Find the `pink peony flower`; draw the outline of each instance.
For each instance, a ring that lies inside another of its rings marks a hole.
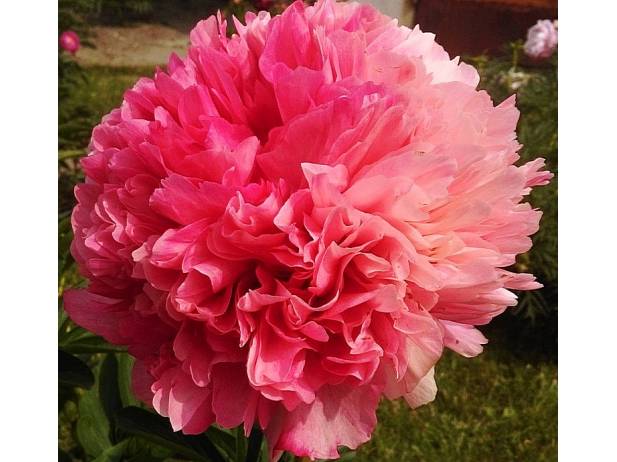
[[[187,59],[172,55],[166,72],[158,70],[152,79],[142,78],[93,132],[89,155],[81,161],[87,180],[76,187],[72,252],[90,286],[65,293],[66,310],[75,322],[117,344],[126,345],[137,360],[133,374],[135,393],[169,419],[174,430],[196,435],[212,424],[263,428],[274,458],[284,450],[312,458],[336,458],[338,445],[354,448],[368,440],[376,424],[376,408],[380,398],[403,398],[414,408],[435,398],[434,368],[445,346],[467,357],[478,355],[487,339],[476,329],[517,302],[510,289],[525,290],[541,287],[531,275],[508,272],[517,254],[529,250],[541,213],[522,200],[534,186],[546,184],[551,177],[540,158],[519,168],[515,130],[518,114],[512,97],[495,108],[487,92],[475,90],[479,77],[473,68],[450,58],[430,34],[400,26],[370,6],[324,0],[309,8],[297,1],[280,16],[247,13],[245,26],[234,18],[237,33],[228,39],[221,15],[200,21],[191,33]]]
[[[80,39],[77,33],[73,31],[69,30],[64,32],[60,36],[59,41],[60,47],[71,54],[75,54],[79,50],[80,46]]]
[[[539,20],[536,24],[529,29],[527,35],[527,40],[524,45],[524,51],[529,56],[537,59],[550,57],[554,52],[557,47],[558,42],[557,25],[557,21],[545,20]]]

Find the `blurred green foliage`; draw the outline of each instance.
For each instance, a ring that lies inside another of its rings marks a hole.
[[[59,18],[59,30],[63,31],[68,29],[72,29],[81,34],[88,31],[88,24],[99,22],[100,23],[120,23],[130,20],[138,19],[147,17],[153,10],[157,0],[59,0],[58,6]]]

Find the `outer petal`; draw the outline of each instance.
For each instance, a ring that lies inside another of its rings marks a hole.
[[[154,393],[153,402],[154,407],[161,415],[169,417],[172,427],[174,431],[182,430],[186,434],[199,434],[206,430],[214,421],[214,416],[211,410],[211,393],[209,389],[196,386],[190,376],[177,367],[173,367],[164,372],[161,378],[151,386]]]
[[[428,374],[422,378],[411,392],[404,395],[404,397],[407,402],[413,409],[433,401],[436,398],[437,388],[434,378],[434,368],[431,368]]]
[[[165,340],[169,339],[172,331],[170,327],[155,315],[144,316],[132,309],[132,301],[107,297],[92,293],[86,290],[69,290],[64,293],[65,309],[75,323],[103,337],[111,343],[129,346],[129,352],[138,357],[143,357],[156,350]]]
[[[488,341],[481,332],[470,325],[453,322],[444,320],[440,320],[440,324],[444,327],[444,345],[463,356],[468,357],[478,356],[483,350],[482,345],[487,343]]]
[[[299,456],[307,456],[313,459],[331,459],[339,457],[338,446],[345,446],[352,449],[369,440],[376,423],[376,416],[375,412],[379,399],[380,391],[378,387],[374,385],[359,387],[338,385],[340,386],[324,386],[318,393],[313,403],[299,406],[296,410],[284,417],[284,422],[279,436],[275,441],[269,440],[270,446],[275,450],[288,450]]]

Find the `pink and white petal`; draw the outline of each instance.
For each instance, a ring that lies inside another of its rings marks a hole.
[[[419,381],[412,392],[405,394],[404,398],[411,408],[415,408],[431,402],[435,399],[437,392],[437,387],[434,378],[434,368],[431,368],[428,374]]]
[[[454,351],[465,357],[473,357],[479,355],[483,350],[482,345],[486,344],[488,341],[484,335],[472,325],[467,324],[463,324],[445,320],[439,320],[440,323],[444,329],[444,345]]]
[[[270,446],[275,452],[280,450],[289,451],[299,456],[306,456],[312,459],[332,459],[340,457],[337,447],[342,446],[354,449],[363,443],[369,440],[376,424],[376,408],[379,401],[380,388],[374,385],[368,385],[357,387],[342,385],[335,386],[327,385],[319,390],[313,403],[300,405],[292,412],[285,417],[280,435],[276,441],[269,441]]]

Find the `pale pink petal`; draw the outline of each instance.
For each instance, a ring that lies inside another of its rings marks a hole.
[[[470,325],[457,323],[441,319],[440,323],[444,328],[444,345],[449,348],[466,357],[471,357],[476,356],[483,351],[482,345],[487,343],[488,341],[481,332]]]
[[[379,390],[373,386],[356,387],[332,386],[326,386],[321,389],[313,403],[299,406],[295,411],[283,418],[282,430],[278,440],[269,442],[275,450],[287,450],[299,456],[307,456],[313,459],[331,459],[339,457],[338,447],[343,445],[353,450],[369,439],[376,424],[375,408],[379,399]]]

